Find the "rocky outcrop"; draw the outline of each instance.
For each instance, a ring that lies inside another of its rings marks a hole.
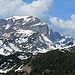
[[[27,17],[24,16],[24,17],[13,16],[5,20],[2,20],[1,18],[0,22],[1,26],[0,31],[0,35],[4,35],[2,34],[7,33],[13,32],[20,28],[26,30],[31,30],[39,32],[38,33],[46,35],[48,38],[49,36],[49,29],[47,24],[43,22],[39,21],[41,20],[36,17],[31,16]]]
[[[54,47],[53,43],[52,42],[49,37],[49,29],[47,24],[43,22],[39,21],[41,20],[36,17],[31,16],[27,17],[26,17],[13,16],[9,18],[4,21],[5,22],[6,20],[7,24],[6,25],[2,25],[0,29],[1,29],[0,32],[1,30],[0,34],[1,32],[0,36],[1,34],[0,44],[0,48],[1,46],[0,50],[2,50],[1,54],[5,55],[9,55],[17,51],[29,52],[34,54],[40,52],[42,52],[53,49],[50,47]]]

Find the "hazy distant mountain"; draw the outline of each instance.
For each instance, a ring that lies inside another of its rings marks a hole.
[[[74,43],[74,39],[71,37],[62,36],[60,33],[55,31],[55,33],[51,28],[50,31],[50,36],[52,40],[54,43],[62,46],[67,46],[75,44]]]

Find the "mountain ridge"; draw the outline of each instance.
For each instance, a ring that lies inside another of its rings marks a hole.
[[[55,31],[55,33],[51,28],[50,30],[50,36],[52,40],[54,43],[62,46],[67,46],[75,44],[74,43],[74,39],[72,37],[68,37],[60,34],[60,33]]]
[[[29,59],[33,57],[33,59],[35,55],[40,55],[40,53],[44,53],[60,48],[58,49],[62,52],[65,52],[66,50],[70,51],[70,49],[67,49],[69,48],[65,46],[70,46],[70,47],[74,46],[72,44],[68,45],[66,43],[68,42],[68,40],[65,44],[66,45],[63,45],[64,43],[63,43],[59,42],[63,38],[65,39],[65,36],[62,37],[58,32],[54,33],[52,30],[52,32],[50,31],[48,26],[45,22],[41,22],[41,20],[36,17],[30,16],[12,16],[12,17],[5,19],[7,20],[2,20],[1,18],[0,23],[0,73],[9,73],[9,75],[11,74],[9,72],[13,73],[10,71],[13,70],[16,72],[22,69],[19,68],[21,68],[25,61],[29,58]],[[54,42],[55,41],[56,41],[60,43],[59,44]],[[57,39],[59,38],[59,40],[55,40]],[[29,67],[30,69],[32,68],[30,67]],[[57,36],[59,37],[56,37]]]
[[[30,50],[30,52],[34,51],[36,53],[40,51],[43,51],[50,50],[50,44],[52,48],[53,46],[53,44],[49,37],[49,29],[47,24],[43,22],[39,21],[41,20],[36,17],[31,16],[27,17],[29,16],[25,17],[27,16],[22,17],[18,16],[13,16],[11,17],[6,19],[7,23],[5,26],[3,23],[3,27],[2,25],[0,29],[1,33],[1,40],[0,38],[1,45],[1,49],[3,52],[1,53],[5,52],[5,54],[10,54],[14,52],[15,51],[25,51],[25,50],[29,52]],[[33,50],[35,49],[36,47],[36,50]],[[34,46],[34,49],[33,48]],[[15,50],[16,49],[18,50]]]

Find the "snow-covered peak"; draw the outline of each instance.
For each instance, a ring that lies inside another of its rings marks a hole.
[[[8,23],[5,28],[6,29],[8,29],[10,26]]]
[[[7,23],[6,25],[5,24],[3,29],[1,28],[2,29],[2,32],[4,35],[5,33],[11,33],[11,32],[14,32],[17,31],[17,30],[22,29],[22,30],[33,30],[33,31],[36,31],[39,32],[40,34],[43,34],[47,36],[49,35],[49,28],[48,27],[48,25],[45,22],[41,22],[41,20],[38,18],[37,17],[33,17],[33,16],[13,16],[6,19]],[[6,28],[4,29],[4,28]],[[4,30],[4,31],[3,31]],[[4,32],[4,33],[3,32]]]
[[[6,19],[6,21],[7,23],[1,27],[1,36],[2,36],[0,40],[1,42],[1,46],[0,44],[1,49],[0,50],[2,50],[1,53],[3,55],[9,55],[18,51],[19,52],[28,52],[34,54],[38,54],[36,53],[42,52],[42,53],[50,50],[54,48],[54,46],[52,42],[48,36],[49,36],[49,30],[48,26],[45,22],[41,22],[41,20],[36,17],[30,16],[13,16],[11,17]]]
[[[12,16],[8,18],[5,20],[14,19],[16,20],[17,19],[21,19],[24,18],[25,19],[29,16]]]
[[[24,19],[25,22],[25,20],[28,21],[32,19],[34,20],[34,21],[39,18],[31,16],[12,16],[6,19],[7,20],[12,19],[14,21],[15,20]]]

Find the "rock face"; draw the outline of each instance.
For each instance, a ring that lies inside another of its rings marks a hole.
[[[53,32],[52,28],[51,30],[50,28],[50,36],[52,40],[54,43],[62,46],[67,46],[75,44],[74,43],[74,39],[72,38],[68,38],[70,37],[63,36],[58,32]]]
[[[46,23],[39,21],[41,20],[37,18],[32,16],[21,16],[23,17],[19,16],[12,16],[12,17],[5,19],[7,20],[2,20],[1,18],[0,23],[0,74],[5,73],[6,73],[17,66],[18,69],[21,65],[22,65],[23,61],[32,56],[32,55],[36,55],[38,53],[44,53],[53,49],[54,49],[54,45],[50,39],[49,38],[49,29]],[[18,63],[20,64],[17,64]]]
[[[49,29],[47,24],[43,22],[39,21],[41,20],[36,17],[31,16],[27,17],[23,16],[24,17],[14,16],[13,16],[5,20],[0,20],[0,26],[1,24],[0,31],[0,35],[3,35],[5,33],[9,33],[14,32],[18,29],[20,28],[26,30],[30,30],[37,31],[39,33],[46,35],[48,38],[49,36],[48,37],[49,33]]]
[[[44,52],[48,50],[51,50],[53,46],[53,44],[51,40],[49,38],[49,29],[46,23],[39,21],[41,20],[36,17],[31,16],[27,17],[29,16],[21,16],[23,17],[19,16],[13,16],[9,18],[8,18],[5,20],[1,20],[0,35],[1,36],[0,39],[0,49],[1,53],[0,54],[5,55],[9,55],[14,53],[18,51],[19,52],[29,52],[35,54],[39,52]]]
[[[38,54],[39,56],[39,53],[44,53],[49,51],[55,49],[55,47],[54,43],[57,44],[61,44],[66,43],[64,44],[69,44],[72,42],[67,43],[67,42],[72,39],[68,38],[67,38],[63,36],[62,36],[57,32],[54,33],[51,29],[51,31],[49,31],[48,25],[46,23],[39,21],[41,20],[36,17],[30,16],[12,16],[12,17],[5,19],[7,20],[2,20],[1,18],[0,23],[0,75],[7,75],[11,73],[13,69],[14,70],[15,70],[16,73],[20,71],[22,72],[22,70],[21,70],[24,64],[24,63],[26,60],[27,59],[31,57],[34,59],[35,57],[32,56]],[[29,65],[25,65],[24,68],[25,71],[30,72],[31,71],[31,67]],[[64,39],[66,40],[62,43],[58,42],[61,40]],[[8,74],[3,74],[6,73]],[[48,33],[50,32],[50,34]],[[30,68],[30,71],[29,70]]]

